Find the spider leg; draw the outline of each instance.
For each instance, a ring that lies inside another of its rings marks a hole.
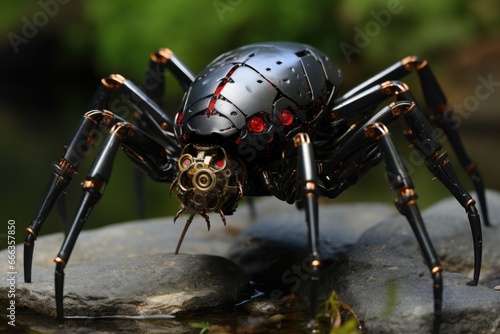
[[[478,197],[482,215],[486,226],[491,226],[486,201],[485,189],[483,180],[477,168],[477,164],[470,159],[465,150],[458,134],[455,120],[453,116],[454,112],[451,108],[447,108],[440,113],[436,112],[434,115],[435,122],[443,129],[453,148],[463,168],[470,177],[472,181]]]
[[[90,108],[101,109],[107,108],[110,103],[111,94],[114,90],[118,90],[122,95],[136,110],[141,120],[148,124],[148,128],[164,143],[169,152],[172,156],[180,153],[180,147],[173,131],[174,127],[174,123],[170,118],[159,106],[131,81],[118,74],[112,74],[107,77],[103,78],[90,104]]]
[[[394,192],[395,204],[400,213],[406,217],[416,237],[430,271],[433,282],[434,306],[435,317],[434,326],[435,331],[439,328],[443,297],[442,268],[426,229],[416,202],[416,197],[411,179],[385,125],[390,123],[407,111],[415,108],[415,103],[411,101],[397,101],[383,108],[368,120],[358,124],[348,138],[343,140],[342,144],[331,158],[320,165],[320,178],[323,183],[319,190],[329,196],[338,195],[338,191],[335,186],[346,182],[352,184],[372,165],[384,158],[389,187]],[[382,154],[381,158],[378,154],[380,150]]]
[[[421,154],[429,170],[443,183],[462,206],[464,207],[468,217],[473,237],[474,255],[474,271],[472,285],[477,285],[480,273],[482,258],[482,235],[480,218],[473,199],[460,182],[453,169],[447,157],[447,152],[440,153],[441,145],[438,139],[435,135],[431,126],[419,108],[415,106],[404,111],[404,115],[411,130],[411,135],[416,148]]]
[[[318,210],[318,204],[317,171],[313,148],[309,136],[305,133],[299,133],[294,138],[294,144],[297,149],[298,157],[297,175],[298,181],[298,197],[302,204],[305,210],[306,222],[308,229],[308,241],[310,253],[309,257],[310,263],[309,273],[310,279],[310,319],[312,319],[309,324],[310,327],[314,326],[317,307],[319,289],[320,269],[321,262],[320,260],[318,235],[319,233]]]
[[[170,49],[163,48],[150,55],[150,60],[143,82],[143,89],[147,96],[153,100],[158,106],[162,107],[165,90],[165,66],[175,76],[185,91],[187,90],[194,80],[195,76],[176,56]],[[134,181],[136,192],[136,199],[139,217],[145,217],[145,200],[144,195],[145,179],[144,174],[137,169],[134,169]],[[136,112],[134,115],[136,119],[138,128],[148,133],[155,132],[148,123],[143,120],[140,113]]]
[[[68,234],[70,226],[67,217],[67,208],[64,193],[58,199],[56,203],[57,212],[58,214],[61,225],[61,228],[66,237],[67,233]]]
[[[189,227],[192,222],[195,215],[195,213],[192,213],[186,222],[186,223],[179,239],[174,253],[177,254],[178,254],[179,251],[187,231]],[[176,216],[176,217],[182,212],[184,212],[185,211],[181,209]],[[175,218],[174,221],[175,223]]]
[[[416,196],[411,179],[401,158],[391,138],[388,130],[383,123],[375,122],[371,122],[365,126],[365,132],[366,136],[377,140],[383,153],[389,186],[395,194],[395,204],[399,211],[407,218],[421,248],[427,264],[431,272],[431,276],[433,280],[434,310],[435,317],[434,324],[434,332],[437,332],[439,328],[441,317],[443,294],[442,266],[440,264],[436,253],[426,230],[419,210],[416,201]]]
[[[144,174],[140,171],[140,169],[135,168],[133,172],[134,184],[137,209],[138,217],[140,219],[142,219],[146,217],[146,213],[145,196],[144,197],[145,191],[145,178]]]
[[[112,135],[107,140],[99,153],[100,155],[95,161],[93,166],[82,186],[84,193],[80,203],[72,226],[54,262],[56,262],[55,277],[55,293],[57,316],[57,321],[61,323],[64,319],[63,300],[64,278],[65,276],[64,269],[68,261],[79,234],[88,216],[101,197],[105,187],[109,180],[113,161],[121,141],[118,136]]]
[[[332,112],[332,116],[343,118],[351,116],[349,109],[355,110],[352,114],[367,112],[363,107],[376,105],[389,96],[396,96],[400,102],[412,101],[413,105],[402,112],[400,108],[392,108],[393,117],[382,122],[386,124],[401,114],[405,117],[410,130],[405,134],[422,156],[427,167],[447,188],[457,200],[466,209],[473,238],[474,258],[474,271],[472,285],[477,285],[480,272],[482,256],[482,236],[480,219],[473,199],[460,182],[447,158],[447,152],[440,154],[441,144],[428,120],[415,103],[415,98],[406,84],[398,81],[387,81],[378,85],[364,89],[356,96],[351,97],[337,104]],[[325,168],[329,171],[347,157],[337,152]],[[340,140],[338,144],[344,144],[353,138],[347,135],[344,140]],[[350,131],[357,131],[362,123],[358,123]],[[433,94],[441,95],[432,90]]]
[[[389,81],[402,78],[414,70],[417,72],[420,82],[426,104],[432,112],[432,116],[437,126],[444,131],[462,167],[470,177],[478,197],[484,222],[486,226],[491,226],[486,203],[484,183],[475,163],[471,161],[461,141],[457,131],[457,126],[453,109],[449,106],[446,98],[436,78],[427,61],[414,56],[410,56],[405,58],[357,86],[342,96],[339,100],[341,102],[361,93],[373,86]]]
[[[459,160],[462,167],[470,177],[476,191],[478,197],[483,218],[486,226],[491,226],[488,214],[486,200],[484,183],[475,163],[471,161],[461,141],[457,131],[458,126],[455,121],[454,112],[452,108],[448,105],[447,100],[439,84],[432,71],[425,60],[422,60],[415,57],[408,57],[407,62],[417,69],[427,106],[433,111],[433,118],[436,123],[445,133]]]
[[[119,90],[124,98],[130,102],[136,109],[135,117],[139,128],[150,133],[155,134],[167,147],[171,155],[179,154],[180,148],[175,135],[173,131],[174,127],[173,122],[170,118],[157,104],[162,102],[164,86],[164,67],[166,66],[174,75],[185,90],[189,87],[195,78],[191,71],[168,49],[161,49],[152,55],[144,81],[144,85],[145,93],[141,90],[131,81],[118,74],[112,74],[102,79],[100,84],[90,104],[90,108],[100,109],[101,110],[108,107],[110,103],[111,95],[114,90]],[[137,201],[139,216],[144,216],[145,212],[144,195],[144,182],[142,174],[136,172],[134,179],[137,192]]]
[[[86,113],[80,122],[64,151],[59,163],[53,165],[53,173],[50,179],[42,202],[31,224],[27,229],[27,234],[24,243],[24,272],[25,282],[30,283],[31,281],[32,261],[35,241],[43,225],[58,199],[70,183],[73,177],[77,172],[81,161],[88,151],[92,144],[88,139],[90,132],[99,127],[110,127],[115,121],[115,116],[108,111],[100,111],[94,110]]]
[[[121,146],[129,158],[155,181],[162,182],[171,182],[173,178],[173,172],[174,160],[167,156],[165,148],[134,126],[126,122],[117,122],[112,128],[96,157],[92,166],[85,180],[82,184],[83,194],[70,230],[55,260],[56,264],[55,275],[55,286],[57,317],[57,321],[63,321],[64,317],[63,305],[64,269],[67,264],[79,234],[92,210],[102,196],[104,190],[110,179],[114,160],[118,150]]]
[[[187,91],[191,84],[194,82],[195,76],[181,60],[168,48],[163,48],[150,55],[150,60],[144,81],[143,86],[148,96],[161,106],[165,90],[164,69],[166,67],[173,74],[185,91]]]

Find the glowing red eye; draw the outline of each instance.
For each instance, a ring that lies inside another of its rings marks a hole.
[[[182,165],[186,168],[190,166],[191,164],[191,159],[187,158],[182,161]]]
[[[219,160],[215,162],[215,166],[220,169],[222,169],[225,165],[225,161],[223,160]]]
[[[293,115],[289,110],[285,109],[281,111],[279,118],[281,124],[285,126],[291,125],[294,119]]]
[[[250,118],[249,123],[249,130],[252,132],[259,133],[263,131],[265,129],[266,123],[263,119],[257,116],[253,116],[255,117]]]
[[[177,126],[180,126],[182,122],[183,114],[182,112],[179,112],[177,116]]]

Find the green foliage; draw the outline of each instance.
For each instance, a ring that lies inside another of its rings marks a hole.
[[[499,6],[498,2],[492,0],[482,1],[480,6],[475,2],[465,0],[423,1],[399,0],[380,0],[367,2],[343,0],[339,10],[345,14],[342,32],[345,41],[352,41],[355,37],[353,27],[357,27],[366,32],[368,22],[377,22],[375,16],[382,11],[391,13],[389,23],[380,29],[380,33],[373,37],[369,45],[363,49],[361,56],[375,66],[383,66],[393,59],[415,54],[425,56],[426,58],[439,57],[439,53],[445,50],[467,42],[476,37],[483,31],[485,27],[494,25],[498,27],[499,15],[489,15],[485,20],[485,13],[492,11],[498,12]],[[352,38],[346,38],[349,34]]]
[[[487,22],[498,24],[498,17],[489,17],[486,22],[483,18],[483,13],[498,9],[497,3],[491,0],[483,2],[483,7],[467,0],[425,1],[395,0],[359,1],[321,1],[309,2],[297,0],[271,2],[266,0],[216,0],[212,1],[174,0],[169,1],[153,0],[139,3],[131,0],[116,2],[92,0],[82,3],[86,19],[92,28],[93,39],[96,43],[96,63],[103,71],[127,69],[137,75],[142,75],[144,53],[148,53],[160,46],[167,46],[186,59],[196,72],[201,70],[207,62],[222,52],[237,46],[264,40],[286,40],[303,41],[316,46],[330,54],[342,55],[339,45],[342,41],[352,44],[355,32],[354,27],[364,30],[367,23],[374,20],[373,13],[397,7],[397,13],[393,13],[387,25],[382,27],[361,55],[365,59],[388,62],[393,60],[394,52],[405,54],[428,54],[470,39],[477,35]]]
[[[199,71],[212,59],[223,52],[240,45],[266,40],[306,40],[311,44],[311,40],[330,39],[336,38],[330,34],[334,27],[324,14],[333,12],[335,5],[325,1],[320,1],[314,6],[304,6],[304,1],[296,0],[284,2],[271,2],[262,0],[252,1],[234,1],[222,0],[208,1],[178,0],[168,1],[154,0],[140,3],[130,0],[123,0],[119,2],[107,2],[94,0],[84,2],[85,17],[90,21],[97,44],[96,63],[108,72],[111,65],[118,70],[126,69],[136,71],[143,68],[144,52],[149,53],[161,46],[169,47],[186,60],[195,72]],[[317,35],[318,30],[323,30],[323,35]],[[318,15],[324,18],[318,21]]]
[[[320,332],[322,332],[326,329],[329,334],[358,334],[361,330],[360,322],[353,310],[346,304],[340,301],[336,292],[333,290],[329,297],[325,302],[323,311],[319,312],[316,317],[316,323]]]
[[[397,293],[398,295],[397,287],[397,283],[395,280],[391,280],[386,283],[387,285],[387,304],[385,309],[381,316],[383,317],[381,318],[387,318],[391,315],[395,308],[397,303]]]
[[[200,329],[200,330],[199,334],[203,334],[208,332],[210,328],[210,324],[207,322],[199,322],[197,323],[193,323],[192,322],[191,327],[196,329]]]

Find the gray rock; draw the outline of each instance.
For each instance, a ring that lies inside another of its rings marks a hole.
[[[341,300],[351,306],[357,313],[369,333],[419,333],[430,332],[432,328],[433,308],[432,280],[417,243],[409,226],[404,217],[399,217],[381,223],[365,232],[356,245],[349,250],[336,265],[328,269],[323,276],[323,299],[332,290],[337,291]],[[496,226],[489,228],[483,227],[483,250],[482,283],[487,286],[470,287],[465,284],[471,280],[467,275],[471,275],[473,259],[471,233],[464,210],[451,198],[440,202],[423,213],[423,218],[444,268],[444,300],[441,333],[492,333],[500,330],[500,292],[493,290],[495,279],[500,278],[500,248],[498,244],[500,237],[500,193],[489,191],[487,195],[491,221]]]
[[[169,254],[159,254],[143,257],[132,257],[108,261],[82,262],[66,268],[64,308],[65,306],[65,315],[94,317],[111,316],[174,314],[181,312],[194,311],[233,304],[251,293],[246,274],[232,262],[222,257],[205,255]],[[39,271],[38,277],[30,284],[18,281],[16,288],[16,307],[26,308],[36,313],[55,316],[54,284],[54,271],[51,267]],[[8,297],[4,282],[0,288],[0,299]]]
[[[232,262],[217,256],[172,254],[183,226],[182,216],[174,226],[169,218],[119,224],[81,233],[66,270],[65,305],[67,314],[93,316],[114,315],[163,314],[212,308],[234,302],[248,293],[248,277]],[[327,264],[333,263],[323,274],[322,301],[334,289],[341,299],[355,310],[370,333],[428,332],[432,326],[433,308],[431,279],[413,234],[404,217],[388,218],[397,214],[394,206],[361,203],[345,205],[321,205],[320,210],[320,245]],[[500,193],[488,191],[490,215],[495,228],[483,228],[484,240],[482,286],[472,287],[466,285],[472,272],[472,244],[469,225],[463,209],[452,199],[447,199],[426,210],[423,215],[428,230],[444,267],[444,308],[442,333],[488,333],[500,330],[500,292],[492,289],[500,283],[500,217]],[[244,205],[232,216],[227,216],[228,226],[224,227],[215,214],[212,219],[212,230],[207,234],[205,221],[198,217],[192,224],[181,249],[185,253],[229,254],[253,276],[272,284],[286,284],[308,298],[307,271],[303,261],[308,252],[304,213],[285,203],[269,198],[257,201],[256,209],[258,220],[235,239],[235,235],[246,227],[251,219]],[[53,296],[54,258],[63,240],[62,234],[39,237],[36,245],[32,284],[22,283],[22,244],[17,249],[17,269],[16,306],[29,308],[36,313],[53,316],[55,307]],[[273,300],[284,295],[280,287],[269,301],[249,303],[249,313],[276,312]],[[185,332],[181,318],[164,325],[172,332]],[[5,280],[0,286],[0,300],[4,305],[7,287]],[[120,328],[142,326],[121,321]],[[33,315],[18,314],[19,319],[35,319]],[[4,260],[0,265],[0,271],[9,272]],[[6,258],[5,250],[0,256]]]
[[[234,303],[250,293],[247,275],[232,262],[216,255],[225,254],[236,233],[251,221],[248,211],[244,209],[228,219],[228,226],[224,227],[217,214],[212,217],[212,227],[209,233],[204,219],[198,216],[191,225],[180,251],[197,255],[172,254],[184,225],[183,216],[179,217],[177,224],[172,224],[172,217],[110,225],[81,233],[65,270],[66,275],[64,304],[67,314],[100,316],[114,314],[127,315],[167,313],[196,310],[201,308]],[[65,238],[61,233],[39,237],[36,242],[33,264],[33,283],[25,285],[23,275],[23,243],[16,247],[16,268],[17,274],[16,305],[37,313],[54,316],[55,312],[54,289],[54,260]],[[0,301],[7,301],[8,282],[4,280],[0,283]],[[0,270],[5,273],[10,271],[6,261],[0,261]],[[8,258],[5,250],[0,253],[1,258]]]
[[[67,268],[77,263],[103,261],[107,259],[117,259],[134,256],[141,256],[174,252],[185,223],[187,216],[182,215],[174,225],[172,217],[156,218],[114,224],[91,230],[84,230],[79,236],[72,253]],[[236,234],[251,222],[248,208],[245,205],[232,216],[227,217],[227,226],[224,226],[218,215],[211,215],[211,230],[207,231],[206,221],[201,217],[196,216],[187,233],[181,247],[180,252],[191,254],[206,254],[223,256],[228,250]],[[43,230],[36,242],[33,260],[33,274],[35,278],[40,268],[54,268],[54,260],[64,240],[63,233],[57,233],[43,236]],[[16,266],[20,271],[23,266],[23,244],[19,243],[16,250]],[[0,261],[0,270],[7,272],[7,261]],[[18,231],[25,226],[17,226]]]
[[[259,217],[256,222],[243,231],[235,240],[228,253],[229,258],[244,268],[251,278],[260,285],[283,288],[283,294],[289,289],[293,290],[297,288],[300,281],[308,278],[307,274],[303,268],[307,268],[306,258],[309,254],[307,235],[307,227],[305,221],[305,213],[287,204],[273,203],[273,206],[268,208],[264,215]],[[387,204],[371,203],[321,205],[319,209],[319,238],[321,255],[325,263],[333,261],[353,244],[365,230],[380,221],[397,214],[395,207]]]

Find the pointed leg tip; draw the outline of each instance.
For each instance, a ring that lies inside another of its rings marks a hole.
[[[64,312],[63,301],[64,295],[63,291],[64,287],[64,275],[65,277],[64,268],[64,264],[58,256],[55,261],[56,261],[55,280],[55,288],[56,310],[56,319],[58,323],[64,323]]]
[[[24,262],[24,279],[25,283],[31,283],[32,281],[32,250],[34,249],[29,246],[28,245],[28,249],[25,243]]]
[[[25,260],[24,271],[24,279],[25,283],[31,283],[32,281],[32,268],[31,263],[27,264],[29,263]]]
[[[465,284],[468,286],[476,286],[478,285],[478,281],[476,280],[472,280],[468,282]]]

